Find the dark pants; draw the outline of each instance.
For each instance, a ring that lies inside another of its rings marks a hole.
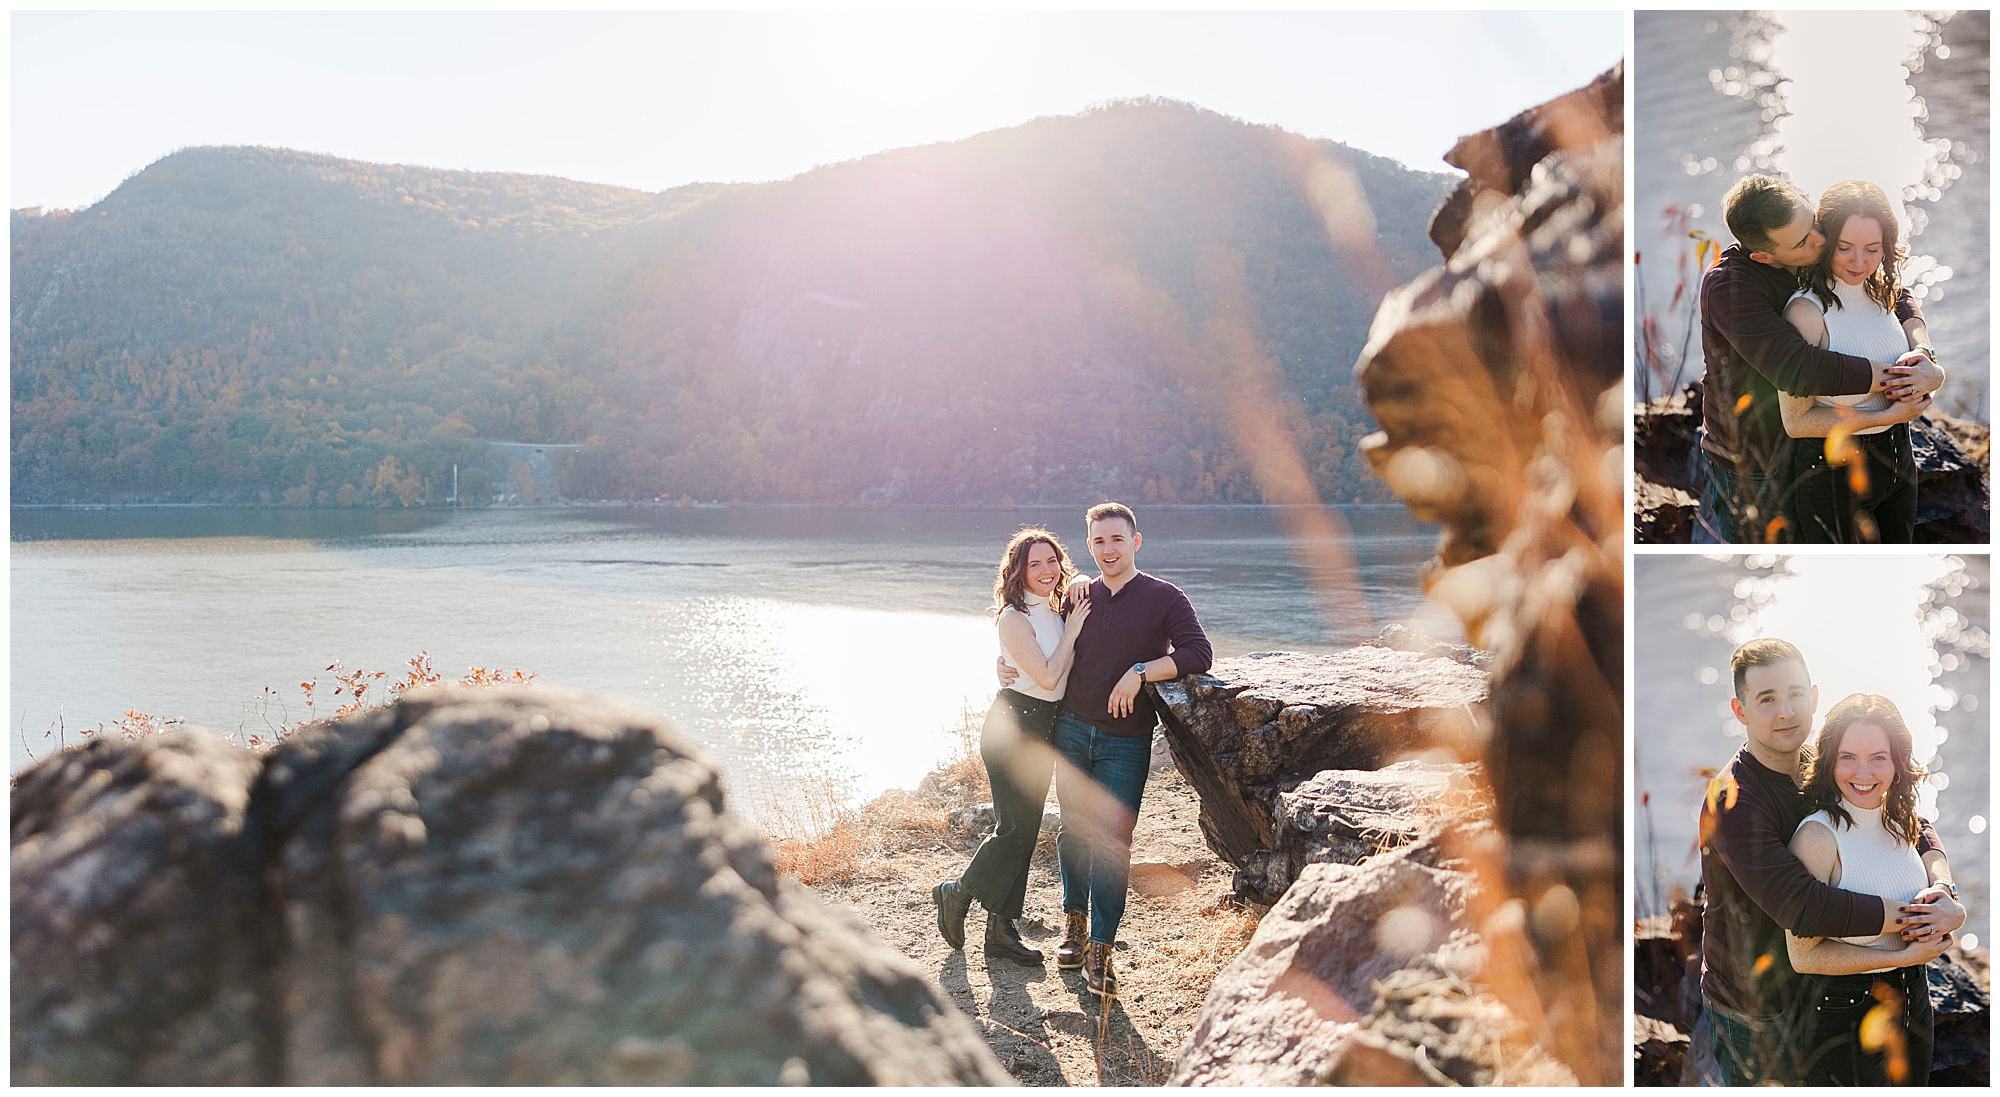
[[[1022,916],[1030,868],[1055,760],[1052,738],[1060,703],[1028,697],[1010,689],[1001,689],[986,717],[981,734],[980,751],[991,787],[997,823],[996,832],[983,841],[959,880],[989,913],[1012,919]]]
[[[1715,1058],[1725,1086],[1794,1085],[1800,1080],[1795,1055],[1800,1034],[1791,1031],[1788,1015],[1784,1013],[1747,1014],[1718,1006],[1704,998],[1704,1012],[1713,1033]]]
[[[1064,909],[1090,914],[1090,940],[1112,945],[1124,911],[1130,871],[1130,843],[1142,797],[1151,755],[1151,736],[1117,736],[1101,730],[1065,711],[1056,722],[1056,749],[1066,764],[1057,773],[1056,784],[1062,816],[1058,847]]]
[[[1780,502],[1787,487],[1786,478],[1780,474],[1755,471],[1741,472],[1702,450],[1705,475],[1692,541],[1697,544],[1747,544],[1789,540],[1782,530],[1772,531],[1769,520],[1782,513]]]
[[[1852,436],[1865,458],[1866,491],[1857,491],[1848,466],[1829,467],[1822,440],[1804,439],[1794,449],[1791,468],[1792,488],[1785,510],[1797,543],[1909,543],[1913,540],[1917,501],[1917,467],[1908,424],[1898,424],[1881,433]]]
[[[1839,976],[1808,976],[1800,1004],[1799,1030],[1812,1033],[1804,1051],[1805,1084],[1816,1086],[1925,1086],[1928,1082],[1934,1043],[1934,1019],[1924,966],[1914,965],[1882,973]],[[1863,1019],[1879,1005],[1896,1016],[1887,1045],[1873,1051],[1863,1046],[1860,1035]],[[1885,984],[1891,993],[1886,1003],[1876,996],[1875,986]],[[1896,1069],[1895,1034],[1901,1034],[1900,1072]]]

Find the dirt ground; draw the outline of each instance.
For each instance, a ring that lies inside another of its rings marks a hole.
[[[878,836],[879,847],[840,878],[809,884],[824,900],[849,907],[883,939],[920,965],[984,1033],[1001,1063],[1026,1085],[1162,1085],[1167,1081],[1217,972],[1247,942],[1263,909],[1229,899],[1232,870],[1205,847],[1196,824],[1198,798],[1169,762],[1157,756],[1135,831],[1133,888],[1114,950],[1121,995],[1102,1013],[1098,996],[1085,989],[1081,971],[1057,971],[1053,960],[1063,921],[1053,838],[1045,832],[1033,863],[1022,935],[1047,957],[1041,969],[995,959],[989,966],[981,946],[985,912],[975,903],[967,922],[967,946],[962,952],[949,949],[938,932],[930,892],[935,883],[956,877],[968,862],[973,844],[960,831],[900,827]],[[925,806],[940,815],[960,805],[934,801]]]

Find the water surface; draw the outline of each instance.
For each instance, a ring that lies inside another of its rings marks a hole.
[[[134,710],[240,735],[305,715],[298,683],[318,678],[322,702],[332,687],[327,665],[396,672],[421,649],[450,677],[473,665],[531,670],[540,682],[624,695],[665,713],[721,762],[731,790],[754,798],[786,794],[804,777],[834,783],[851,796],[911,784],[958,745],[946,729],[991,701],[995,647],[987,606],[999,546],[1021,524],[1046,523],[1080,554],[1081,510],[872,510],[771,507],[442,511],[264,510],[192,508],[16,509],[12,512],[12,769],[51,749],[58,721],[71,732]],[[1332,650],[1366,640],[1397,620],[1456,641],[1463,633],[1422,597],[1417,575],[1437,536],[1397,507],[1328,511],[1349,533],[1335,543],[1296,535],[1298,511],[1220,506],[1145,510],[1140,566],[1187,590],[1220,656],[1267,649]],[[1314,591],[1350,582],[1360,597],[1330,602]]]

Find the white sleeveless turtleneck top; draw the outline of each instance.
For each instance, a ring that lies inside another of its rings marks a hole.
[[[1050,659],[1059,646],[1065,627],[1063,617],[1050,607],[1046,599],[1031,598],[1027,599],[1028,609],[1026,616],[1034,630],[1035,638],[1045,660]],[[1020,675],[1009,688],[1024,695],[1048,701],[1059,701],[1066,695],[1067,673],[1053,690],[1042,689],[1017,666],[1001,644],[1002,659]],[[1020,611],[1010,606],[1003,609],[996,619],[996,628],[999,620],[1009,614],[1020,615]]]
[[[1848,803],[1842,805],[1855,825],[1843,828],[1822,809],[1805,818],[1800,827],[1816,822],[1831,830],[1839,853],[1840,874],[1835,886],[1848,890],[1906,902],[1929,886],[1928,876],[1914,846],[1901,843],[1884,825],[1882,809],[1862,809]],[[1840,939],[1864,947],[1891,950],[1905,946],[1899,935],[1893,933]]]
[[[1810,290],[1800,290],[1792,300],[1805,299],[1822,312],[1828,333],[1828,349],[1877,361],[1892,362],[1909,351],[1908,339],[1894,315],[1868,296],[1863,285],[1850,286],[1836,278],[1833,282],[1833,290],[1842,307],[1838,309],[1826,309]],[[1883,410],[1890,406],[1890,399],[1881,391],[1856,395],[1833,397],[1814,397],[1815,403],[1826,406],[1845,406],[1865,410]],[[1889,430],[1889,425],[1881,425],[1854,432],[1858,434],[1874,434]]]

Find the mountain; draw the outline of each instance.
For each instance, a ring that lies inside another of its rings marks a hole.
[[[895,150],[762,185],[694,185],[656,194],[549,178],[378,165],[264,148],[191,148],[155,162],[86,211],[12,214],[13,495],[16,502],[151,499],[409,505],[444,496],[453,462],[472,470],[492,462],[487,442],[582,443],[557,468],[563,494],[591,498],[712,498],[775,502],[1206,502],[1298,500],[1305,484],[1327,501],[1388,499],[1353,451],[1370,426],[1350,376],[1382,293],[1438,261],[1424,227],[1456,178],[1167,101],[1141,101],[1040,120],[956,142]]]

